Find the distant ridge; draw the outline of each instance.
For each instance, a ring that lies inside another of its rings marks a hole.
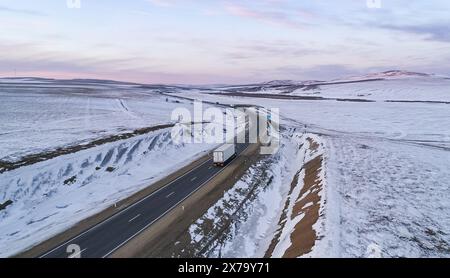
[[[101,79],[84,79],[80,78],[76,79],[56,79],[52,78],[32,77],[0,77],[0,84],[2,81],[29,82],[41,82],[45,83],[66,84],[98,84],[121,85],[134,85],[138,86],[143,84],[130,82]]]

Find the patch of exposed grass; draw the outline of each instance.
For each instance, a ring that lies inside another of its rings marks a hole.
[[[2,204],[0,202],[0,211],[6,209],[6,207],[12,204],[14,202],[10,200],[7,200],[6,202]]]
[[[71,178],[67,179],[64,181],[64,185],[71,185],[76,182],[77,178],[76,176],[72,176]]]
[[[106,170],[108,172],[112,172],[117,168],[113,167],[109,166],[111,167],[107,167]]]

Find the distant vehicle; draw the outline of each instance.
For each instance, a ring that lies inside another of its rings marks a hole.
[[[236,151],[235,144],[225,144],[214,150],[213,155],[213,162],[214,166],[222,167],[229,161],[234,157],[236,156]]]

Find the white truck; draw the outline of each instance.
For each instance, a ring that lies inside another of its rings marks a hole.
[[[235,144],[225,144],[214,150],[213,155],[213,165],[223,167],[226,163],[234,157],[236,156],[236,151]]]

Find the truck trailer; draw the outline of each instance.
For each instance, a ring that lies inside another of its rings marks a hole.
[[[222,167],[229,161],[234,157],[236,156],[236,151],[235,144],[225,144],[214,150],[213,155],[213,162],[214,166],[217,166]]]

